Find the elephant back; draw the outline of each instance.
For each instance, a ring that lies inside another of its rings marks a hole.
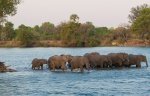
[[[38,60],[39,59],[35,58],[32,60],[32,64],[35,64]]]
[[[97,52],[93,52],[91,53],[87,53],[83,55],[87,57],[89,56],[94,55],[101,55]]]
[[[129,56],[128,58],[128,54],[124,53],[112,53],[108,54],[109,57],[113,59],[117,59],[123,61],[124,61],[128,60]]]
[[[39,63],[40,62],[43,64],[47,64],[48,62],[48,60],[46,59],[39,59]]]

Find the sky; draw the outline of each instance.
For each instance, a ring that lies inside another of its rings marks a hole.
[[[84,22],[88,21],[93,22],[93,23],[95,26],[104,27],[104,26],[109,27],[116,27],[122,24],[127,23],[128,23],[128,16],[132,7],[136,7],[137,5],[141,5],[145,3],[150,5],[150,0],[22,0],[21,4],[18,5],[17,13],[16,15],[12,17],[8,17],[8,21],[10,21],[17,27],[22,24],[29,26],[41,25],[44,22],[50,22],[56,25],[60,24],[62,22],[68,21],[71,14],[77,14],[80,18],[80,22],[84,23]]]

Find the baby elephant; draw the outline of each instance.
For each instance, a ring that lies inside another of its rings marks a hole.
[[[33,70],[38,69],[38,70],[41,69],[43,70],[43,65],[46,64],[47,64],[47,60],[45,59],[38,59],[36,58],[32,60],[32,68]]]

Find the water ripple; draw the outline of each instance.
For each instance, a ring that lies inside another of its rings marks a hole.
[[[31,70],[31,62],[33,58],[44,58],[48,59],[49,57],[53,55],[66,54],[79,55],[83,55],[88,52],[100,52],[101,54],[105,54],[113,52],[126,52],[136,54],[142,54],[146,55],[148,59],[148,63],[150,63],[150,54],[147,52],[150,52],[150,48],[135,48],[129,47],[125,48],[121,47],[96,47],[94,48],[14,48],[10,49],[6,48],[0,48],[0,60],[6,61],[5,62],[9,65],[13,66],[13,67],[18,70],[18,72],[12,73],[4,73],[0,74],[0,96],[149,96],[150,94],[150,67],[146,68],[144,64],[143,64],[141,69],[131,68],[127,68],[119,70],[120,69],[104,70],[92,70],[89,72],[83,72],[85,73],[77,72],[70,72],[72,71],[68,70],[65,72],[58,71],[56,72],[50,72],[44,65],[44,70],[40,70],[36,71]]]

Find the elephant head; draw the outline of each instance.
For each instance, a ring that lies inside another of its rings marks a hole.
[[[64,59],[65,62],[69,64],[71,61],[73,57],[74,56],[68,55],[67,55],[61,54],[63,55],[59,55]]]
[[[142,55],[138,55],[138,59],[142,62],[146,62],[146,66],[148,67],[148,64],[146,56]]]
[[[136,55],[130,54],[129,57],[129,65],[136,65],[136,67],[141,67],[141,62],[146,62],[146,65],[148,68],[148,64],[146,56],[142,55]]]

